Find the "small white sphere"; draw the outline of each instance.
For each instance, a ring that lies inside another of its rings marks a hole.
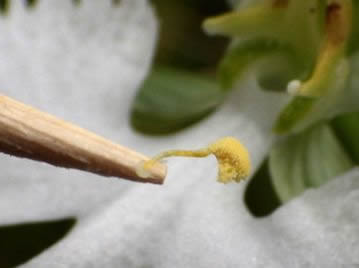
[[[287,86],[287,92],[292,95],[297,95],[298,91],[302,84],[300,80],[293,80],[289,82]]]

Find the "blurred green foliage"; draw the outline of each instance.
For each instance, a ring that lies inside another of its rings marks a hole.
[[[224,52],[228,43],[228,39],[221,37],[210,37],[204,33],[201,26],[204,19],[210,16],[217,15],[227,11],[229,7],[227,6],[226,1],[220,0],[207,1],[203,0],[152,0],[159,22],[160,30],[155,59],[155,63],[163,65],[168,65],[172,67],[180,67],[190,69],[210,68],[215,69],[217,63],[220,59]]]
[[[329,125],[321,123],[296,134],[285,137],[276,144],[270,152],[269,165],[272,182],[282,202],[286,202],[294,197],[298,196],[307,189],[320,186],[339,175],[343,174],[355,165],[337,138]]]
[[[224,1],[187,0],[183,1],[169,0],[152,0],[159,22],[160,28],[153,69],[139,90],[132,107],[131,120],[132,126],[138,131],[145,134],[170,134],[185,128],[209,115],[223,101],[224,93],[220,92],[219,87],[214,79],[216,66],[227,46],[228,39],[222,38],[211,38],[204,33],[201,26],[203,21],[206,17],[225,12],[228,8]]]
[[[15,267],[27,261],[33,257],[39,254],[63,237],[64,237],[75,224],[75,220],[71,218],[53,221],[28,223],[14,225],[0,226],[0,268],[6,268]]]
[[[224,98],[224,94],[215,80],[197,73],[185,71],[181,71],[177,68],[161,67],[155,67],[147,78],[134,101],[131,113],[131,124],[137,130],[143,133],[154,135],[173,133],[194,123],[211,113],[215,108],[221,104]]]
[[[354,112],[356,113],[351,113],[340,116],[331,121],[331,125],[335,133],[341,142],[346,151],[350,156],[354,163],[358,165],[359,163],[359,112]]]
[[[244,199],[245,203],[252,214],[257,217],[263,217],[267,216],[273,212],[277,208],[282,204],[272,184],[271,177],[269,173],[269,168],[268,159],[265,159],[261,166],[250,180],[246,188]]]
[[[9,0],[0,0],[0,14],[3,13],[1,14],[6,14],[9,8]]]

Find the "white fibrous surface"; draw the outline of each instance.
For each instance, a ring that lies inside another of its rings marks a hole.
[[[242,198],[246,183],[222,185],[216,182],[216,161],[214,157],[203,159],[172,159],[168,161],[169,173],[164,186],[135,183],[113,178],[104,178],[84,172],[56,168],[46,164],[0,155],[0,225],[14,224],[72,217],[77,219],[75,226],[64,238],[21,267],[124,267],[133,268],[154,267],[158,268],[179,267],[213,268],[224,267],[264,267],[268,268],[307,267],[358,267],[359,263],[359,170],[354,170],[318,189],[308,191],[298,198],[283,206],[270,216],[260,219],[254,218],[248,211]],[[122,0],[118,7],[111,6],[111,1],[83,1],[81,6],[74,8],[70,1],[41,0],[34,9],[26,10],[19,1],[14,1],[9,16],[0,19],[0,70],[1,94],[8,95],[80,125],[108,138],[146,154],[152,155],[164,150],[202,147],[222,136],[233,136],[241,140],[251,155],[254,170],[258,168],[274,139],[270,131],[284,98],[274,93],[260,91],[253,82],[233,93],[217,112],[194,126],[171,136],[158,138],[142,136],[134,132],[128,124],[128,115],[132,99],[150,67],[156,41],[157,21],[153,10],[146,0]]]

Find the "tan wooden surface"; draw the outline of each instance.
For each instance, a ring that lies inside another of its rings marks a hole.
[[[45,162],[57,166],[69,168],[74,168],[96,173],[100,175],[117,177],[142,182],[146,182],[162,184],[166,175],[166,166],[159,164],[155,165],[151,170],[151,176],[147,178],[142,178],[137,175],[135,171],[137,165],[142,161],[149,159],[145,156],[121,145],[114,143],[88,131],[24,104],[5,96],[0,95],[0,152]]]

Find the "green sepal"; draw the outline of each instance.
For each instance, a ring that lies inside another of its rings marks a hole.
[[[204,21],[203,26],[204,30],[210,35],[217,34],[231,36],[258,36],[267,37],[272,39],[280,35],[283,23],[285,18],[286,10],[282,8],[272,8],[270,1],[264,1],[264,2],[247,8],[234,11],[218,16],[209,18]]]
[[[224,98],[225,94],[219,87],[217,82],[197,73],[186,72],[181,70],[164,67],[155,67],[146,80],[136,96],[132,107],[131,118],[131,123],[134,128],[140,132],[147,134],[166,134],[174,132],[184,128],[202,119],[212,112],[220,105]]]
[[[272,182],[276,191],[283,203],[298,195],[307,189],[313,187],[318,187],[333,178],[352,168],[354,164],[337,139],[332,130],[327,124],[320,124],[304,131],[299,134],[289,136],[274,146],[270,153],[269,161],[269,165]]]

